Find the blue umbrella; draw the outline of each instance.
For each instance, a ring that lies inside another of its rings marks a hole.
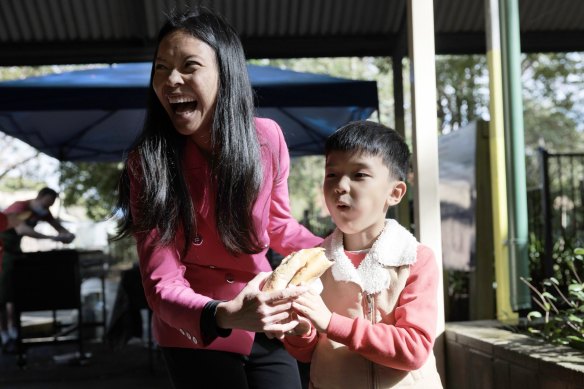
[[[25,142],[43,152],[60,160],[79,161],[118,161],[122,159],[140,131],[144,120],[146,97],[151,67],[151,63],[131,63],[114,65],[107,67],[36,77],[15,81],[0,82],[0,130]],[[321,154],[325,138],[337,128],[349,121],[368,118],[378,107],[376,82],[351,80],[321,75],[284,70],[272,67],[248,65],[248,70],[254,91],[258,116],[271,118],[278,122],[282,128],[292,156]]]

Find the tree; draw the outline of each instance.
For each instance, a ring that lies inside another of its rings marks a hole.
[[[91,220],[98,221],[102,221],[112,215],[117,199],[117,186],[122,167],[122,163],[100,163],[78,162],[62,162],[60,166],[61,182],[64,201],[63,202],[65,206],[80,205],[85,207],[87,215]]]
[[[485,56],[477,55],[468,55],[464,56],[439,56],[436,60],[437,106],[440,133],[447,133],[458,129],[475,120],[488,118],[488,104],[489,94],[488,75]]]
[[[522,64],[522,75],[524,118],[524,125],[528,187],[536,186],[540,177],[536,151],[540,145],[551,151],[560,152],[577,151],[584,142],[584,87],[583,65],[584,55],[580,53],[561,53],[545,54],[539,53],[523,55]],[[481,119],[489,120],[488,105],[489,101],[488,70],[485,56],[481,55],[471,56],[439,56],[436,61],[437,73],[438,113],[440,132],[446,133],[457,129],[474,120]]]

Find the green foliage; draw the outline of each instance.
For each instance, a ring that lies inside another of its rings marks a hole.
[[[306,156],[294,158],[291,161],[290,173],[288,183],[290,200],[293,216],[298,220],[305,218],[305,211],[312,215],[321,213],[323,206],[321,199],[321,188],[324,177],[324,156]]]
[[[553,277],[561,283],[566,285],[570,283],[574,276],[574,271],[579,274],[584,273],[584,261],[574,261],[573,256],[573,252],[583,243],[579,240],[571,239],[561,235],[554,238],[552,250],[552,257]],[[531,233],[529,239],[528,251],[529,259],[529,267],[531,279],[539,284],[543,281],[542,272],[543,261],[545,260],[545,249],[543,241],[538,238],[535,233]]]
[[[488,118],[488,104],[489,100],[488,75],[485,55],[466,55],[464,56],[437,56],[436,63],[437,103],[439,126],[441,133],[453,131],[475,120]]]
[[[110,216],[114,208],[117,198],[117,186],[122,166],[120,163],[110,163],[64,162],[60,164],[61,184],[63,188],[64,206],[77,205],[81,205],[86,208],[87,216],[94,221],[101,221]]]
[[[0,192],[12,192],[24,189],[35,191],[40,189],[45,186],[45,182],[23,176],[17,176],[15,177],[7,177],[3,178],[0,182]]]
[[[577,269],[582,263],[584,256],[584,248],[575,248],[572,253],[568,251],[564,256],[566,265],[571,273],[571,277],[565,277],[563,282],[554,277],[549,278],[544,280],[539,288],[533,282],[522,277],[521,279],[533,291],[533,300],[540,310],[530,312],[527,316],[529,322],[528,331],[532,335],[554,344],[571,346],[575,348],[584,349],[584,283]]]

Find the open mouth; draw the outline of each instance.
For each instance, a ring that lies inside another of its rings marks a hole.
[[[170,106],[174,113],[179,114],[183,114],[191,112],[195,110],[197,106],[197,102],[194,97],[180,96],[169,96],[168,99]]]

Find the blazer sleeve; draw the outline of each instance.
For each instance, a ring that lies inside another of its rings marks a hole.
[[[439,276],[438,268],[433,252],[428,247],[420,245],[418,249],[418,258],[416,263],[410,267],[410,274],[394,310],[395,324],[377,323],[372,325],[368,320],[361,318],[354,319],[333,313],[331,320],[327,329],[327,336],[332,340],[346,345],[353,351],[376,363],[393,368],[407,371],[416,370],[423,365],[432,351],[437,323],[437,291]]]
[[[178,330],[183,329],[199,339],[206,339],[202,336],[200,320],[204,307],[212,298],[197,293],[191,288],[189,283],[184,276],[186,268],[181,263],[177,248],[172,246],[161,246],[157,243],[161,240],[156,230],[134,233],[137,244],[141,275],[146,299],[151,308],[161,320]],[[138,199],[141,192],[141,185],[135,168],[133,173],[130,169],[130,188],[131,212],[134,219],[139,216]]]
[[[271,198],[268,232],[270,237],[270,246],[280,254],[285,255],[303,248],[313,247],[317,246],[322,242],[322,238],[316,236],[303,226],[292,216],[289,202],[288,181],[290,165],[290,159],[288,149],[281,129],[274,121],[268,121],[273,128],[269,132],[270,141],[273,152],[272,162],[276,168],[275,170]]]

